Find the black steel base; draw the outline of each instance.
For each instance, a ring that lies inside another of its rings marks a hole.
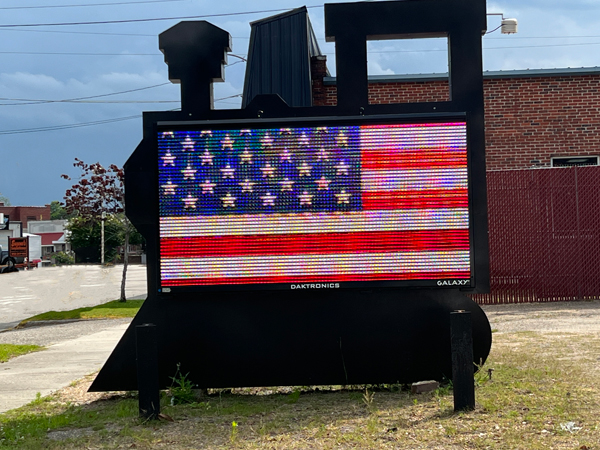
[[[452,379],[450,312],[457,310],[471,311],[473,335],[473,361],[478,364],[485,362],[491,347],[491,328],[486,315],[477,304],[457,290],[416,289],[411,290],[335,291],[315,291],[309,300],[304,292],[218,293],[195,295],[186,294],[167,300],[155,297],[149,297],[92,385],[89,391],[137,390],[135,325],[151,322],[157,325],[159,369],[159,384],[162,389],[170,386],[178,364],[194,383],[204,388],[293,385],[334,385],[392,383],[407,383],[424,380]]]

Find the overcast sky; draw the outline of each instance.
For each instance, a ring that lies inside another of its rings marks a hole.
[[[78,175],[71,164],[76,157],[88,162],[122,165],[140,141],[142,134],[141,111],[174,109],[179,107],[179,86],[168,83],[167,68],[158,47],[158,34],[180,21],[179,17],[204,18],[233,36],[233,55],[247,55],[251,22],[305,4],[290,0],[266,1],[154,0],[1,0],[0,10],[0,192],[15,205],[41,205],[62,199],[70,183],[59,178],[62,173]],[[505,70],[600,66],[600,0],[506,0],[487,2],[488,13],[499,13],[518,19],[519,32],[515,35],[501,35],[499,30],[484,36],[484,70]],[[382,41],[369,43],[369,74],[431,73],[448,71],[445,39],[412,41]],[[243,87],[245,64],[235,57],[230,57],[225,82],[215,84],[215,98],[227,98],[216,103],[218,108],[238,108]],[[334,44],[324,42],[323,2],[306,3],[322,51],[327,54],[329,70],[335,74]],[[55,24],[168,18],[135,22],[64,25]],[[500,16],[488,17],[488,31],[500,26]]]

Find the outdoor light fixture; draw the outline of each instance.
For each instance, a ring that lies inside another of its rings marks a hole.
[[[518,29],[518,26],[517,19],[513,18],[505,18],[507,19],[502,19],[501,26],[501,33],[504,34],[510,34],[517,33]]]
[[[496,15],[501,16],[502,20],[501,21],[501,25],[493,30],[492,30],[485,34],[488,34],[500,28],[501,30],[501,34],[514,34],[518,32],[518,22],[516,18],[504,18],[503,13],[488,13],[487,16]]]

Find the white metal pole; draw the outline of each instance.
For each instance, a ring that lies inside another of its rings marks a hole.
[[[104,232],[104,228],[106,216],[106,214],[104,210],[102,213],[101,219],[102,217],[101,224],[101,264],[104,265],[105,259],[105,253]]]

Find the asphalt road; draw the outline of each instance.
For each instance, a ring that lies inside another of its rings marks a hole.
[[[122,272],[122,265],[103,267],[99,265],[75,265],[69,266],[40,268],[16,273],[0,274],[0,331],[14,326],[24,319],[37,314],[53,310],[60,311],[96,305],[119,298]],[[128,298],[136,296],[145,295],[147,291],[145,265],[130,265],[127,272],[126,285],[126,294]]]

